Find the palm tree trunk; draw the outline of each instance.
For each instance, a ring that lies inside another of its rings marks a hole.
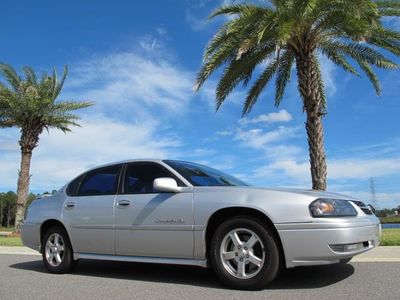
[[[21,162],[18,181],[17,194],[17,203],[15,219],[15,231],[20,232],[21,228],[21,224],[23,220],[24,216],[25,208],[28,198],[30,175],[30,169],[32,154],[33,149],[37,146],[39,140],[39,136],[43,129],[40,126],[36,128],[22,129],[21,132],[21,137],[19,142],[21,149]]]
[[[297,72],[298,78],[298,87],[304,103],[304,109],[307,115],[307,120],[305,124],[308,139],[311,175],[312,179],[312,188],[315,190],[326,190],[326,180],[327,172],[326,159],[324,147],[324,135],[322,119],[323,115],[323,106],[322,97],[319,84],[320,80],[320,73],[319,68],[314,59],[314,53],[310,51],[310,52],[296,57]]]
[[[30,174],[29,175],[32,153],[32,151],[27,151],[21,150],[21,162],[18,181],[17,196],[17,203],[15,221],[15,231],[20,233],[20,227],[23,220],[26,202],[28,197]]]
[[[9,203],[8,208],[7,220],[7,224],[6,226],[7,228],[10,227],[11,211],[11,203]]]

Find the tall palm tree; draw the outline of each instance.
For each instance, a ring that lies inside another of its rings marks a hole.
[[[31,67],[23,67],[24,78],[18,75],[14,68],[7,64],[0,64],[0,74],[4,78],[4,82],[0,82],[0,127],[4,128],[11,127],[16,127],[20,129],[21,135],[19,141],[21,152],[21,161],[18,180],[17,195],[17,207],[15,220],[16,230],[19,231],[27,200],[29,187],[31,158],[33,149],[38,146],[39,138],[44,129],[48,130],[52,128],[61,130],[65,133],[70,131],[70,126],[80,126],[76,122],[80,118],[76,115],[70,112],[93,105],[90,102],[56,101],[61,91],[67,75],[67,66],[60,81],[55,70],[50,75],[45,73],[39,78]]]
[[[230,16],[210,41],[204,53],[203,64],[198,74],[195,90],[199,89],[212,73],[221,67],[224,67],[216,89],[216,104],[217,110],[236,86],[241,83],[245,86],[251,84],[244,102],[243,115],[248,114],[268,83],[275,77],[275,106],[280,104],[294,67],[297,73],[298,88],[307,118],[305,126],[307,133],[311,168],[312,188],[318,190],[326,190],[326,158],[325,154],[322,118],[326,113],[326,98],[319,60],[321,54],[346,71],[358,76],[360,70],[366,75],[379,95],[381,91],[381,87],[373,68],[393,69],[399,67],[381,52],[396,56],[400,55],[400,33],[384,26],[382,16],[400,16],[400,1],[343,0],[266,0],[264,6],[237,4],[221,7],[211,14],[210,18],[222,15]],[[252,75],[256,73],[259,77],[252,81]],[[358,70],[350,63],[355,63],[359,66]],[[259,75],[257,67],[263,68]]]

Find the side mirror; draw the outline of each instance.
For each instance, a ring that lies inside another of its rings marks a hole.
[[[367,205],[369,208],[373,213],[374,214],[376,215],[376,211],[374,207],[370,204]]]
[[[158,191],[165,192],[169,192],[178,193],[182,191],[182,187],[178,187],[178,185],[175,179],[167,177],[159,177],[161,178],[156,178],[153,183],[153,188]]]

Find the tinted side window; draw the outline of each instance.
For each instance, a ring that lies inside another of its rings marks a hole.
[[[76,196],[78,191],[79,185],[81,183],[83,176],[83,174],[72,181],[68,186],[66,190],[67,194],[67,195],[72,196]]]
[[[84,178],[79,188],[78,194],[79,196],[92,195],[111,195],[117,192],[119,173],[120,173],[121,165],[106,167],[94,170],[88,173]]]
[[[124,188],[124,192],[130,194],[160,193],[158,191],[153,189],[153,185],[154,179],[161,177],[168,177],[173,178],[177,180],[179,187],[184,185],[172,174],[167,170],[161,166],[157,164],[153,163],[138,163],[136,164],[129,164],[126,169]]]

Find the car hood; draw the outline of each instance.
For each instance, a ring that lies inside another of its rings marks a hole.
[[[322,191],[302,189],[290,188],[272,188],[264,187],[242,186],[209,186],[207,187],[194,187],[198,191],[213,191],[224,192],[222,191],[231,192],[232,190],[236,190],[239,192],[250,192],[255,191],[259,192],[263,191],[268,192],[277,192],[295,194],[307,196],[314,198],[331,198],[338,199],[355,200],[359,200],[350,196],[337,193]]]

